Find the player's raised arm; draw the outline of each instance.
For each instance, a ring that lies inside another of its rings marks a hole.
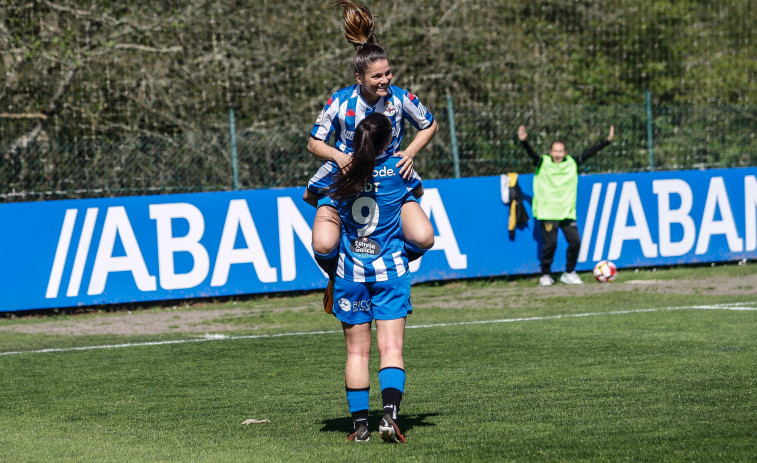
[[[522,142],[526,141],[527,137],[527,132],[525,128],[525,126],[521,125],[518,129],[518,137],[521,142]]]
[[[518,129],[518,139],[520,140],[521,144],[531,159],[535,166],[539,166],[542,162],[542,158],[535,152],[527,140],[527,132],[525,126],[521,125]]]

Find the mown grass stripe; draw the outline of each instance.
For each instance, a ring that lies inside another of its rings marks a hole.
[[[528,317],[488,320],[458,322],[415,325],[408,325],[407,329],[433,328],[442,327],[491,324],[554,320],[572,318],[591,317],[605,315],[617,315],[655,312],[673,310],[714,310],[737,311],[757,311],[756,303],[742,303],[686,306],[600,312]],[[203,337],[190,339],[119,344],[62,348],[53,348],[23,351],[0,352],[0,356],[27,354],[34,354],[83,351],[91,350],[170,345],[177,344],[217,341],[227,341],[276,338],[294,336],[310,336],[315,335],[338,334],[342,332],[341,330],[324,330],[320,331],[236,336],[228,336],[220,334],[207,334]]]

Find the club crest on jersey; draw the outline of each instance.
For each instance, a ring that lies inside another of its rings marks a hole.
[[[342,311],[348,312],[351,310],[352,306],[351,302],[345,298],[340,298],[337,302],[338,305]]]
[[[364,257],[371,256],[375,256],[379,255],[381,251],[381,247],[376,241],[372,240],[367,237],[361,237],[353,240],[350,244],[350,248],[353,253],[361,255]]]
[[[384,114],[389,117],[393,116],[396,113],[397,109],[395,105],[393,104],[391,100],[390,100],[386,102],[385,107]]]

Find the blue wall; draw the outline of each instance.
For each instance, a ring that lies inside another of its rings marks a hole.
[[[0,205],[0,285],[0,311],[9,311],[324,288],[326,280],[310,255],[310,228],[315,210],[301,201],[302,188],[4,204]],[[578,196],[578,224],[583,238],[578,270],[590,270],[598,260],[612,259],[619,268],[752,259],[757,258],[757,168],[594,175],[580,176]],[[499,177],[489,177],[424,181],[425,193],[421,203],[436,228],[436,247],[427,253],[413,275],[415,281],[538,273],[539,235],[533,220],[513,234],[506,230],[509,207],[501,202]],[[529,216],[532,175],[520,175],[519,180]],[[552,271],[559,272],[564,268],[565,242],[561,235]]]

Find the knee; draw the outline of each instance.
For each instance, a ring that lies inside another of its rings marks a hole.
[[[430,249],[434,244],[434,231],[429,221],[425,224],[421,222],[419,223],[413,223],[412,225],[404,226],[403,224],[403,239],[422,249]]]
[[[403,355],[403,343],[402,339],[384,339],[379,345],[379,353],[382,359],[401,359]]]
[[[349,360],[354,361],[361,361],[368,362],[370,358],[370,345],[353,344],[347,346],[347,356]]]
[[[416,244],[419,248],[424,249],[430,249],[434,246],[435,240],[434,242],[434,237],[433,228],[429,227],[426,234],[423,235],[416,239],[414,244]]]
[[[340,234],[341,231],[338,217],[332,208],[323,206],[319,208],[314,223],[312,231],[312,246],[314,251],[320,254],[327,255],[334,251],[339,246]]]
[[[414,202],[407,202],[402,208],[401,217],[404,240],[422,249],[430,249],[434,244],[434,229],[428,217],[418,203]]]
[[[312,245],[313,251],[319,254],[327,255],[334,251],[337,247],[339,242],[339,237],[338,235],[335,237],[326,232],[316,234],[316,233],[313,234]]]

